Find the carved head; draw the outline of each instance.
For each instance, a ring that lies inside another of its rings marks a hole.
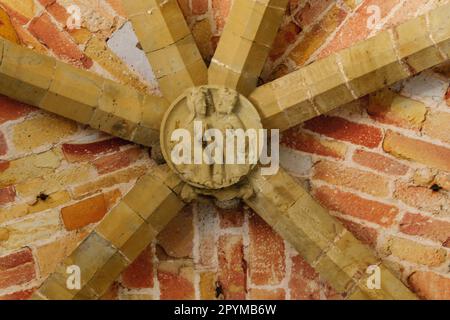
[[[231,90],[227,88],[222,88],[218,90],[218,94],[220,98],[218,102],[215,105],[217,111],[221,114],[229,114],[233,113],[235,107],[238,101],[239,97],[237,92],[233,90]]]
[[[206,88],[200,87],[190,91],[187,97],[187,104],[189,109],[194,116],[206,116],[207,112],[207,100],[206,98],[208,93],[208,89]]]

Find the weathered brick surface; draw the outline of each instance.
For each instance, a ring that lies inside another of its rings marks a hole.
[[[133,289],[152,288],[154,284],[153,259],[153,255],[151,245],[140,254],[140,255],[122,274],[122,283],[126,288]]]

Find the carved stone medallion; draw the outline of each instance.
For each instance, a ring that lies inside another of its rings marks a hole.
[[[231,89],[213,86],[203,86],[189,89],[173,103],[164,117],[161,132],[161,144],[164,157],[171,168],[186,182],[195,188],[216,190],[232,186],[242,180],[255,166],[255,154],[249,150],[254,150],[248,133],[263,130],[259,114],[250,102],[236,91]],[[244,133],[244,143],[237,138]]]

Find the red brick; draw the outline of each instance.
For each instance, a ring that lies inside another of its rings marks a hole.
[[[369,148],[375,148],[380,145],[383,137],[382,131],[378,128],[362,124],[355,123],[339,117],[321,116],[305,122],[305,128],[307,129],[327,136],[336,139],[350,142],[354,144],[365,146]]]
[[[357,10],[353,16],[349,19],[346,22],[337,33],[334,38],[322,51],[318,57],[323,57],[337,51],[348,47],[357,42],[367,38],[372,30],[368,28],[368,20],[372,14],[368,12],[368,7],[372,5],[378,6],[381,10],[381,19],[385,18],[400,1],[401,0],[366,0]]]
[[[163,300],[193,300],[195,297],[195,292],[193,282],[193,276],[191,271],[191,274],[186,274],[187,270],[184,271],[181,269],[186,268],[192,271],[192,267],[180,266],[176,265],[177,262],[174,262],[172,267],[169,266],[169,269],[158,268],[158,279],[160,287],[160,298]],[[169,263],[170,264],[173,262],[164,262],[165,264]]]
[[[431,272],[417,271],[408,278],[408,282],[413,291],[417,294],[420,298],[430,300],[450,300],[450,278]]]
[[[289,56],[294,62],[298,66],[304,65],[311,57],[324,43],[327,39],[345,19],[348,13],[336,4],[335,4],[315,26],[308,32],[304,36],[291,52]]]
[[[2,132],[0,130],[0,156],[4,155],[8,152],[8,148],[6,140]]]
[[[449,107],[450,105],[450,86],[445,96],[446,102]]]
[[[18,102],[0,94],[0,124],[23,117],[32,112],[36,109],[25,104]]]
[[[450,223],[445,221],[434,219],[418,214],[407,213],[405,215],[400,223],[400,231],[406,234],[412,235],[416,235],[422,237],[427,238],[440,243],[447,247],[450,247]]]
[[[217,33],[221,33],[228,17],[231,8],[232,2],[231,0],[212,0],[212,4],[213,14],[215,21],[216,21]]]
[[[271,227],[263,220],[255,214],[252,214],[249,220],[249,241],[248,260],[249,274],[251,281],[254,285],[277,285],[284,279],[285,273],[285,248],[283,239],[275,233]]]
[[[450,149],[423,141],[407,137],[401,134],[389,130],[386,135],[383,145],[385,151],[399,158],[417,162],[424,164],[428,166],[447,171],[450,171]]]
[[[219,220],[218,213],[214,206],[210,204],[198,204],[197,206],[198,216],[197,214],[198,220],[197,227],[198,225],[199,251],[199,259],[198,264],[204,269],[212,270],[216,268],[217,256],[217,239],[219,231]]]
[[[299,11],[295,18],[296,20],[302,28],[306,28],[314,24],[330,5],[336,1],[328,0],[317,0],[310,2],[306,3],[304,7]]]
[[[218,213],[219,213],[220,223],[220,227],[224,229],[231,228],[237,228],[242,227],[242,226],[244,222],[244,210],[242,205],[235,209],[224,209],[217,207]]]
[[[327,187],[321,187],[316,189],[314,193],[316,198],[327,208],[331,210],[338,211],[344,214],[370,221],[386,227],[392,225],[399,211],[396,207],[370,200],[364,199],[354,194],[345,192]]]
[[[91,59],[84,55],[84,54],[67,33],[58,29],[51,20],[48,14],[45,13],[40,16],[32,20],[28,28],[31,33],[54,52],[59,58],[65,59],[76,65],[89,69],[93,63]]]
[[[124,151],[115,153],[98,159],[93,162],[93,163],[96,168],[98,173],[101,174],[109,173],[129,166],[133,163],[137,161],[142,154],[141,148],[132,148]]]
[[[153,277],[154,277],[153,266],[153,257],[151,245],[145,249],[133,263],[122,273],[122,284],[126,287],[130,289],[134,289],[151,288],[154,286],[154,282]]]
[[[10,165],[9,161],[0,161],[0,173],[8,169]]]
[[[292,258],[292,265],[291,278],[289,282],[289,286],[291,295],[291,299],[296,300],[320,300],[320,291],[321,285],[320,281],[319,276],[315,270],[300,256],[296,256]]]
[[[108,210],[107,203],[103,194],[84,200],[67,207],[61,208],[61,215],[66,229],[70,231],[80,229],[92,223],[100,221],[104,216]]]
[[[365,167],[385,173],[389,175],[404,175],[408,172],[409,168],[401,163],[380,154],[375,153],[363,150],[356,150],[353,156],[353,161]]]
[[[419,8],[423,8],[425,5],[429,3],[429,0],[408,0],[403,3],[401,7],[393,16],[389,18],[385,26],[383,27],[388,28],[389,28],[400,24],[405,22],[409,19],[414,18]]]
[[[68,19],[70,16],[65,8],[56,2],[56,0],[39,0],[40,2],[53,17],[60,23],[64,26],[66,26]]]
[[[11,186],[3,188],[0,188],[0,206],[14,201],[16,195],[15,188]]]
[[[30,249],[25,249],[20,251],[0,258],[0,288],[6,288],[15,285],[19,285],[30,282],[32,280],[36,277],[35,271],[35,267],[33,257]]]
[[[395,198],[400,200],[410,206],[426,211],[431,212],[435,214],[443,214],[447,213],[446,207],[447,209],[450,204],[450,198],[446,194],[442,192],[434,191],[427,187],[418,186],[412,185],[402,182],[397,182],[395,190]]]
[[[296,23],[290,22],[287,24],[282,26],[279,31],[275,39],[274,44],[270,53],[269,58],[273,61],[281,57],[285,52],[287,48],[290,44],[294,43],[297,37],[301,30],[301,29]]]
[[[245,299],[246,291],[246,265],[243,252],[243,240],[241,236],[235,235],[224,235],[219,238],[218,252],[219,264],[219,283],[223,291],[225,299],[230,300],[238,300]]]
[[[334,185],[343,186],[376,196],[385,197],[389,195],[389,184],[388,180],[381,176],[369,172],[347,167],[340,163],[328,161],[319,161],[314,167],[313,179],[322,180]]]
[[[192,3],[192,11],[194,15],[202,15],[206,13],[208,9],[208,0],[193,0]]]
[[[85,144],[65,144],[62,146],[62,150],[66,158],[69,162],[76,162],[89,161],[94,159],[103,154],[119,151],[121,146],[128,144],[125,140],[114,138],[112,139],[104,140],[96,142]]]
[[[251,289],[249,292],[249,299],[254,300],[285,300],[285,296],[286,294],[284,289],[275,289],[271,290],[265,289]]]
[[[345,145],[339,142],[329,141],[316,137],[301,130],[297,126],[284,132],[281,139],[281,144],[290,148],[305,152],[334,158],[339,159],[344,159],[347,149]]]
[[[1,296],[0,295],[0,300],[28,300],[32,295],[36,289],[34,288],[32,289],[24,290]]]
[[[377,247],[376,246],[378,235],[377,231],[373,228],[364,226],[358,223],[353,222],[346,219],[338,219],[342,222],[346,229],[348,229],[357,239],[373,248]]]

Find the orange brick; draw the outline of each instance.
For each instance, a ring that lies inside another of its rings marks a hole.
[[[101,174],[109,173],[129,166],[138,160],[141,155],[143,154],[141,148],[133,148],[123,151],[114,153],[110,155],[98,159],[92,162],[96,168],[98,173]]]
[[[122,274],[122,284],[126,287],[130,289],[152,288],[154,284],[153,278],[154,274],[153,269],[153,255],[151,246],[148,246],[139,256]]]
[[[120,147],[129,143],[120,139],[115,138],[84,144],[65,144],[62,146],[62,150],[66,158],[69,162],[76,162],[89,161],[94,159],[103,154],[120,151]]]
[[[319,161],[314,167],[313,179],[321,180],[336,185],[343,186],[364,192],[376,196],[385,197],[389,195],[389,189],[388,180],[379,175],[357,169],[346,167],[340,163],[328,161]]]
[[[279,31],[275,39],[274,44],[270,53],[269,56],[272,61],[276,60],[284,54],[288,46],[293,43],[296,39],[301,30],[301,29],[296,23],[290,22],[287,24],[282,26]]]
[[[368,21],[372,13],[368,10],[369,6],[377,6],[381,11],[381,19],[385,18],[400,1],[401,0],[366,0],[355,12],[355,13],[351,18],[347,20],[337,33],[334,38],[321,52],[319,56],[321,58],[330,54],[348,47],[357,42],[367,38],[372,30],[368,28]]]
[[[9,300],[13,301],[22,300],[28,300],[32,295],[36,289],[37,288],[33,288],[31,289],[23,290],[12,293],[6,295],[0,296],[0,300]]]
[[[62,219],[67,230],[75,230],[80,229],[88,225],[99,221],[103,218],[107,211],[107,204],[105,198],[103,194],[84,200],[68,207],[62,208],[61,213]]]
[[[321,116],[306,122],[304,128],[322,134],[335,139],[351,142],[351,143],[364,146],[370,148],[375,148],[379,146],[383,137],[382,130],[376,127],[363,124],[355,123],[339,117],[325,116]]]
[[[19,285],[30,282],[32,280],[36,277],[35,271],[35,267],[33,257],[30,249],[27,248],[17,252],[10,254],[6,256],[0,257],[0,288],[7,288],[14,285]]]
[[[450,205],[450,199],[445,193],[437,191],[433,191],[431,188],[419,186],[411,185],[407,183],[401,182],[397,182],[394,194],[395,198],[400,200],[410,206],[426,211],[431,212],[435,214],[446,214]]]
[[[393,206],[370,200],[364,199],[354,194],[345,192],[327,187],[320,187],[314,191],[315,197],[327,208],[331,210],[338,211],[344,214],[352,216],[372,222],[376,223],[383,226],[391,226],[399,212],[398,208]]]
[[[219,282],[226,300],[234,300],[245,299],[246,291],[246,270],[244,262],[243,249],[243,241],[242,236],[234,235],[224,235],[219,238],[218,252],[219,258]]]
[[[193,280],[194,277],[192,263],[188,261],[178,260],[180,261],[168,261],[160,262],[157,275],[160,287],[160,298],[163,300],[192,300],[195,298],[195,294]]]
[[[426,120],[424,123],[422,132],[431,137],[442,141],[442,142],[450,144],[450,132],[449,128],[450,118],[450,113],[444,112],[430,112],[427,116]]]
[[[433,300],[450,300],[450,278],[431,272],[417,271],[408,278],[408,282],[415,293],[420,297],[424,299]]]
[[[435,219],[418,214],[406,213],[399,225],[401,232],[411,235],[415,235],[433,240],[434,241],[438,242],[447,247],[450,247],[450,223],[442,220]]]
[[[0,124],[4,123],[8,121],[15,120],[19,119],[36,110],[36,109],[25,104],[18,102],[0,94]]]
[[[319,138],[303,131],[296,127],[285,131],[281,139],[281,144],[290,148],[305,152],[334,158],[339,159],[344,159],[347,151],[347,147],[342,143]]]
[[[417,162],[439,169],[450,171],[450,149],[423,141],[407,137],[399,133],[387,131],[383,146],[385,151],[399,158]]]
[[[397,161],[391,159],[387,157],[376,153],[370,152],[363,150],[356,150],[353,156],[353,161],[363,166],[391,175],[405,175],[408,171],[409,168]]]
[[[243,207],[241,204],[238,208],[234,209],[225,209],[217,208],[219,214],[220,222],[220,227],[225,229],[228,228],[235,228],[242,227],[242,226],[244,222],[244,212]]]
[[[323,44],[326,40],[344,20],[347,14],[343,9],[336,5],[324,16],[324,18],[312,28],[310,32],[307,32],[288,57],[293,60],[295,64],[300,66],[305,64],[308,60]]]
[[[289,282],[289,286],[291,294],[291,299],[298,300],[320,300],[320,291],[321,285],[319,277],[317,273],[302,257],[298,255],[292,258],[292,265],[291,278]]]
[[[271,290],[265,289],[251,289],[249,293],[249,299],[254,300],[284,300],[285,298],[285,294],[286,294],[284,289],[275,289]]]
[[[1,188],[0,189],[0,206],[14,201],[15,199],[16,193],[14,187],[10,186],[9,187]]]
[[[49,15],[45,13],[40,16],[32,20],[29,26],[29,30],[31,33],[48,47],[59,57],[67,60],[75,65],[89,69],[93,63],[91,59],[86,56],[78,47],[67,33],[58,29],[53,23]]]
[[[284,279],[285,273],[285,254],[284,241],[279,235],[274,232],[272,228],[257,215],[253,214],[249,220],[249,235],[248,262],[250,281],[255,285],[277,285]]]
[[[217,32],[217,33],[221,33],[225,25],[226,20],[228,17],[231,7],[232,3],[231,0],[212,0],[212,5],[213,15],[216,22]]]

